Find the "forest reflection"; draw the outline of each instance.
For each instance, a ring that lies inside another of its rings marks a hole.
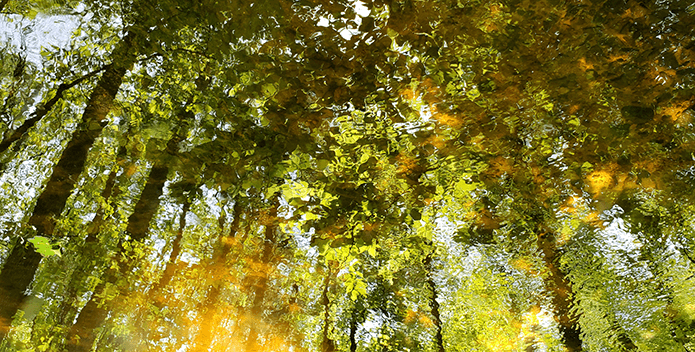
[[[695,202],[695,59],[695,5],[686,1],[556,0],[387,1],[214,1],[0,0],[0,294],[0,351],[432,351],[695,351]],[[44,23],[75,24],[47,31]]]

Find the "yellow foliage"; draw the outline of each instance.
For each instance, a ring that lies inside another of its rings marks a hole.
[[[590,173],[586,178],[586,182],[589,186],[589,192],[596,198],[603,192],[609,188],[613,184],[613,180],[612,173],[606,170],[597,170]]]
[[[430,328],[434,327],[434,322],[429,317],[424,314],[420,313],[419,316],[418,320],[422,326],[427,327],[425,328]]]
[[[406,100],[413,100],[415,97],[415,95],[412,89],[407,88],[402,91],[401,92],[401,97],[402,97]]]
[[[560,211],[564,212],[571,215],[576,214],[578,210],[577,207],[577,199],[574,197],[569,197],[560,207]]]
[[[584,222],[585,222],[594,226],[598,228],[604,229],[605,228],[604,223],[604,221],[600,219],[599,214],[601,214],[597,211],[593,211],[589,213],[584,217]]]

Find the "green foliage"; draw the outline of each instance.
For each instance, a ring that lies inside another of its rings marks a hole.
[[[54,255],[61,256],[61,251],[60,246],[56,243],[45,237],[39,236],[35,236],[28,240],[34,246],[36,251],[42,255],[42,256],[47,257]]]
[[[2,245],[0,278],[18,277],[32,284],[19,288],[0,282],[0,300],[18,302],[0,316],[0,338],[6,350],[78,350],[78,338],[99,350],[429,351],[604,350],[675,350],[693,347],[693,265],[693,89],[692,7],[672,2],[595,2],[580,5],[545,1],[393,1],[128,1],[92,0],[81,2],[8,2],[4,11],[29,17],[68,14],[79,20],[68,46],[42,49],[43,69],[24,61],[22,51],[5,44],[0,52],[0,130],[4,141],[16,131],[19,137],[2,155],[0,239],[19,244],[29,223],[44,232],[30,238],[30,246]],[[44,115],[31,115],[52,100]],[[54,209],[54,199],[63,199],[62,209]]]

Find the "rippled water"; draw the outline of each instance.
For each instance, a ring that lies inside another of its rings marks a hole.
[[[73,17],[65,15],[45,16],[40,15],[32,19],[24,18],[18,15],[6,15],[0,17],[0,42],[4,45],[8,44],[20,50],[26,54],[26,59],[40,67],[42,61],[41,52],[42,48],[50,48],[54,46],[61,48],[66,46],[70,39],[72,31],[76,28],[78,22]]]

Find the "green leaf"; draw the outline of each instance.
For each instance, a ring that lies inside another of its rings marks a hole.
[[[48,238],[41,236],[36,236],[28,240],[32,243],[38,253],[45,257],[56,255],[61,256],[60,247],[54,244],[52,244]]]

